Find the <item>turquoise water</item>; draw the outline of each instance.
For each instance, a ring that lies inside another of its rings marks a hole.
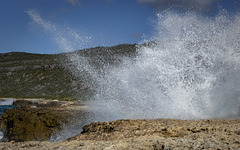
[[[4,110],[8,110],[13,108],[18,106],[12,105],[13,103],[13,99],[11,98],[8,99],[0,99],[0,116],[3,114]],[[0,131],[0,138],[1,140],[3,136],[3,132]]]
[[[12,105],[13,103],[13,99],[11,98],[8,99],[0,99],[0,116],[3,114],[4,110],[8,110],[13,108],[17,106]]]
[[[13,105],[0,105],[0,116],[3,114],[4,110],[8,110],[13,108],[17,106]]]

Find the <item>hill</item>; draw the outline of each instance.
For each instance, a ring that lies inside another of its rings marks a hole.
[[[18,52],[4,53],[0,54],[0,97],[27,98],[44,98],[49,99],[72,100],[76,99],[85,100],[89,93],[88,86],[83,84],[84,76],[79,75],[77,76],[73,74],[71,66],[74,65],[69,58],[69,56],[81,56],[88,59],[90,63],[96,68],[100,68],[107,64],[110,65],[116,65],[119,61],[119,57],[131,57],[136,55],[136,45],[126,44],[109,47],[98,47],[86,49],[78,50],[73,52],[56,54],[37,54]]]

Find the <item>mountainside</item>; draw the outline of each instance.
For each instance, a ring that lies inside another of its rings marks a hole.
[[[136,45],[125,44],[111,47],[99,47],[80,50],[74,52],[57,54],[52,55],[44,54],[33,54],[29,53],[17,52],[6,53],[0,54],[0,97],[28,98],[42,98],[66,100],[71,100],[76,99],[85,100],[86,96],[89,92],[87,87],[89,86],[83,84],[83,78],[81,75],[77,76],[73,75],[70,69],[71,64],[71,60],[68,59],[70,55],[79,55],[88,58],[89,62],[96,68],[102,67],[106,64],[111,65],[116,65],[119,61],[119,57],[131,57],[136,55]]]

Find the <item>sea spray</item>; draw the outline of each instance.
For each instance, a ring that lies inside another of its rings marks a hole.
[[[53,41],[58,45],[60,53],[61,52],[71,52],[75,50],[80,48],[86,44],[91,41],[91,36],[81,35],[76,30],[72,29],[69,27],[64,28],[57,25],[49,21],[44,19],[37,11],[33,9],[28,9],[30,10],[25,11],[29,16],[32,20],[32,24],[33,28],[40,27],[41,31],[45,31],[43,32],[51,38],[49,39]],[[88,60],[81,56],[74,53],[68,53],[67,61],[63,60],[63,63],[64,67],[69,68],[69,69],[75,76],[79,76],[79,74],[86,77],[86,82],[89,78],[93,77],[88,75],[93,71],[92,67],[89,64]],[[87,119],[81,119],[86,116],[79,116],[79,118],[73,118],[72,123],[72,124],[68,126],[64,126],[65,129],[61,132],[57,133],[54,136],[53,134],[50,141],[59,141],[64,140],[78,134],[82,131],[82,126],[91,122]]]
[[[103,112],[104,116],[96,116],[96,119],[104,121],[116,119],[155,118],[196,119],[222,118],[229,117],[239,117],[240,77],[240,29],[239,25],[240,21],[240,15],[230,16],[224,13],[212,18],[203,17],[193,13],[179,14],[169,12],[165,14],[158,14],[158,21],[156,25],[156,34],[150,43],[138,47],[138,51],[139,55],[134,59],[123,58],[122,63],[120,67],[107,69],[108,74],[97,79],[98,83],[98,88],[89,105],[98,108],[98,112]]]
[[[119,58],[121,63],[115,66],[106,65],[99,69],[91,65],[89,58],[81,56],[76,53],[70,53],[68,57],[71,63],[70,70],[77,76],[85,76],[84,82],[94,94],[88,100],[88,105],[92,111],[88,117],[84,117],[86,123],[93,121],[106,121],[120,119],[130,119],[143,118],[147,119],[160,118],[189,119],[203,119],[214,118],[239,117],[240,77],[240,14],[232,15],[224,13],[214,17],[203,17],[193,13],[178,14],[169,12],[165,12],[165,14],[158,14],[156,24],[156,34],[144,44],[139,44],[136,57],[132,58],[126,57]],[[69,40],[75,38],[74,34],[62,34],[62,30],[45,20],[35,11],[27,11],[34,22],[48,32],[58,45],[67,52],[75,50],[76,40]],[[77,134],[75,129],[72,133]],[[82,43],[76,43],[81,45]]]
[[[37,30],[36,29],[44,32],[50,39],[51,40],[57,44],[59,48],[59,52],[68,52],[82,48],[87,46],[91,40],[92,37],[90,35],[86,35],[86,34],[68,26],[60,26],[57,24],[55,24],[50,21],[44,19],[39,13],[39,12],[34,9],[30,9],[25,11],[29,16],[32,20],[31,24],[30,24],[32,29],[35,30]],[[81,32],[81,36],[80,34]]]
[[[0,99],[0,105],[7,105],[8,106],[13,104],[14,99],[10,98],[5,98],[7,99]]]
[[[90,58],[84,57],[73,51],[83,47],[91,41],[91,36],[82,35],[76,30],[69,27],[65,28],[55,24],[50,21],[44,19],[39,13],[39,12],[33,9],[28,9],[30,10],[25,11],[29,16],[32,20],[31,24],[34,28],[38,28],[51,38],[49,39],[53,41],[58,45],[60,52],[67,52],[64,58],[66,58],[69,60],[62,60],[62,66],[70,70],[77,78],[80,76],[82,81],[85,83],[92,92],[96,92],[99,86],[98,85],[99,80],[97,79],[102,79],[104,75],[107,67],[102,63],[104,62],[98,61],[103,64],[101,69],[96,69],[90,62]],[[72,121],[71,125],[64,126],[64,130],[56,134],[51,137],[51,141],[59,141],[64,140],[78,134],[82,131],[82,126],[91,122],[99,120],[104,120],[105,115],[101,115],[101,118],[98,118],[101,112],[96,113],[95,108],[91,108],[90,112],[86,112],[81,116],[76,116]]]
[[[85,81],[86,82],[90,81],[90,78],[92,82],[94,80],[91,78],[97,78],[94,69],[89,63],[88,59],[81,56],[76,53],[72,53],[73,51],[85,46],[89,43],[91,42],[92,37],[88,35],[82,34],[81,36],[81,32],[73,28],[67,27],[62,27],[49,21],[44,19],[39,13],[39,12],[34,9],[30,9],[26,11],[25,11],[29,16],[32,20],[31,26],[32,24],[33,28],[35,28],[40,27],[40,31],[44,31],[49,38],[56,43],[59,48],[59,52],[68,52],[65,58],[69,59],[67,60],[62,60],[62,65],[66,68],[67,68],[76,76],[80,76],[84,77]]]
[[[223,13],[213,17],[203,17],[194,13],[177,14],[170,12],[166,12],[161,14],[157,14],[156,29],[156,33],[148,44],[139,45],[136,58],[132,59],[128,58],[120,58],[122,63],[118,66],[104,66],[100,70],[96,70],[89,61],[89,58],[83,57],[74,52],[69,55],[69,59],[72,63],[71,71],[77,76],[84,76],[86,85],[94,92],[93,96],[89,98],[89,104],[93,109],[97,111],[96,116],[93,120],[99,120],[103,121],[116,119],[129,118],[167,118],[190,119],[218,118],[239,115],[239,81],[240,33],[240,18],[239,14],[230,16],[228,13]],[[27,12],[32,18],[34,22],[43,27],[44,30],[48,31],[59,46],[67,51],[72,51],[76,41],[72,40],[75,34],[62,34],[61,30],[49,22],[44,20],[37,12],[31,10]]]

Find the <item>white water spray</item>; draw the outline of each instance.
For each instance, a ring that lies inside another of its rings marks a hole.
[[[180,15],[172,13],[163,15],[158,15],[157,32],[151,43],[146,46],[139,46],[138,51],[139,55],[134,59],[124,59],[120,67],[116,68],[111,68],[107,70],[108,74],[98,78],[97,93],[93,96],[93,100],[90,105],[97,107],[99,112],[103,112],[104,116],[100,116],[96,115],[97,119],[103,121],[108,120],[128,118],[132,119],[137,118],[164,118],[187,119],[201,119],[214,118],[239,117],[240,113],[240,22],[240,15],[236,15],[232,18],[225,13],[213,18],[206,18],[193,14]]]
[[[6,105],[12,105],[14,100],[15,99],[10,98],[2,100],[0,98],[0,105],[3,105],[1,106]]]
[[[81,128],[78,124],[83,124],[95,121],[106,121],[120,119],[130,119],[143,118],[147,119],[158,118],[191,119],[223,118],[228,117],[239,117],[240,113],[240,19],[240,15],[230,16],[226,14],[222,14],[216,17],[208,18],[199,16],[191,13],[183,15],[171,13],[166,13],[158,16],[156,24],[156,33],[149,44],[139,45],[137,51],[138,55],[134,58],[121,58],[121,64],[117,66],[105,66],[101,69],[97,71],[91,64],[87,58],[80,56],[76,53],[70,53],[69,59],[72,63],[71,71],[77,76],[80,75],[86,77],[85,83],[94,92],[93,96],[89,98],[88,104],[92,112],[85,116],[82,116],[81,122],[74,124],[69,128],[53,137],[51,141],[57,141],[65,139],[81,132]],[[26,11],[35,24],[41,27],[59,46],[59,48],[67,52],[78,49],[77,45],[82,45],[91,38],[81,36],[70,28],[63,30],[50,22],[45,20],[34,10]]]
[[[95,91],[94,96],[89,99],[89,104],[96,112],[91,121],[104,121],[127,118],[161,118],[194,119],[220,118],[229,117],[239,117],[240,77],[240,14],[232,16],[224,13],[212,18],[202,17],[192,13],[187,13],[183,15],[172,13],[161,14],[163,15],[158,14],[158,19],[156,25],[156,33],[149,44],[139,46],[137,50],[138,54],[136,58],[122,58],[122,63],[117,67],[109,67],[105,66],[100,72],[95,70],[90,64],[87,59],[78,55],[71,55],[69,58],[75,67],[73,71],[77,76],[79,72],[85,72],[89,79],[94,82],[87,83],[90,88]],[[30,15],[34,22],[41,26],[45,30],[50,32],[53,38],[59,46],[67,51],[74,51],[72,37],[80,37],[72,34],[64,34],[50,23],[44,20],[34,11],[26,12]]]

